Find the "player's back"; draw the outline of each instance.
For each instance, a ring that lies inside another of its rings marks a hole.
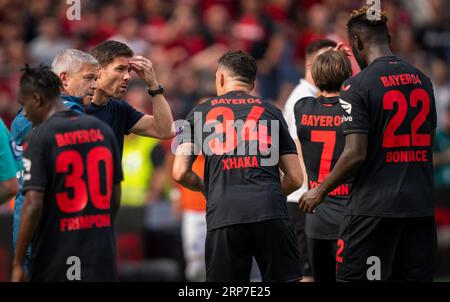
[[[310,189],[318,187],[326,178],[335,165],[344,149],[345,145],[345,138],[342,127],[342,117],[344,112],[339,103],[339,97],[327,97],[321,96],[317,98],[310,97],[299,100],[294,107],[297,133],[299,141],[301,145],[303,158],[308,178],[308,186]],[[350,195],[351,187],[351,179],[328,194],[323,203],[318,206],[315,214],[307,215],[306,232],[310,238],[324,239],[335,238],[339,229],[339,225],[342,220],[344,211]]]
[[[286,196],[282,193],[278,163],[278,156],[291,153],[296,153],[296,147],[289,135],[286,123],[280,110],[273,105],[258,98],[242,92],[231,92],[227,94],[211,99],[199,105],[193,109],[187,118],[191,125],[191,129],[203,129],[201,136],[194,132],[196,146],[202,146],[201,150],[205,158],[204,178],[205,182],[207,202],[207,216],[208,230],[234,224],[247,223],[279,218],[287,218]]]
[[[31,280],[66,280],[67,262],[70,257],[75,256],[80,260],[81,281],[115,281],[115,242],[111,214],[111,200],[113,184],[118,182],[122,178],[120,167],[119,152],[111,130],[106,124],[92,117],[78,114],[72,111],[57,112],[41,125],[31,132],[24,147],[25,154],[24,163],[25,170],[24,181],[24,191],[37,190],[45,192],[43,211],[40,227],[33,241],[33,252],[31,262]]]
[[[377,59],[358,75],[345,82],[341,91],[341,104],[348,114],[344,118],[344,133],[368,133],[367,157],[356,178],[349,209],[353,214],[392,217],[412,217],[433,215],[433,200],[432,132],[436,125],[435,103],[431,81],[419,70],[408,63],[394,56],[388,56]]]

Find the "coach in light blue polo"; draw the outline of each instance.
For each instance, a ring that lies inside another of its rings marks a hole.
[[[96,88],[96,81],[98,77],[98,61],[89,54],[79,50],[73,49],[67,49],[58,54],[54,59],[52,65],[53,72],[58,75],[61,81],[62,89],[62,94],[61,96],[63,104],[70,109],[81,114],[85,114],[84,102],[90,103]],[[20,108],[11,126],[11,135],[15,143],[16,153],[22,161],[22,145],[25,137],[32,129],[32,123],[27,119],[22,107]],[[22,190],[23,177],[23,171],[18,171],[19,188],[19,192],[16,197],[14,208],[13,243],[15,248],[19,229],[21,210],[24,202],[24,198]]]

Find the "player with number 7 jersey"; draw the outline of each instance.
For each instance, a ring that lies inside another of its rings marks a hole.
[[[316,98],[312,97],[303,98],[295,104],[294,111],[298,140],[302,150],[302,159],[305,164],[308,180],[308,188],[312,189],[317,187],[323,182],[335,165],[345,147],[345,138],[342,127],[342,117],[345,112],[341,107],[339,101],[339,91],[342,83],[352,75],[352,68],[350,60],[342,52],[331,50],[316,57],[312,67],[312,76],[316,85],[320,91],[320,96]],[[346,207],[351,193],[352,179],[348,180],[329,193],[321,204],[315,209],[315,213],[306,215],[305,231],[307,238],[308,253],[315,282],[334,282],[336,278],[336,272],[335,257],[340,225],[343,220]]]
[[[44,67],[28,68],[22,77],[19,101],[23,106],[27,116],[36,128],[26,138],[24,145],[24,180],[23,189],[25,197],[13,270],[13,281],[23,281],[23,262],[25,250],[31,240],[33,247],[28,278],[32,281],[116,281],[116,266],[114,221],[120,202],[120,183],[123,177],[121,167],[119,150],[112,131],[106,124],[93,117],[79,114],[66,108],[60,101],[58,95],[58,87],[59,79]],[[36,78],[48,82],[49,97],[28,83]],[[73,277],[68,271],[74,257],[80,261]],[[36,95],[40,96],[44,109],[38,111],[33,104],[33,99]],[[51,88],[55,88],[53,97]]]

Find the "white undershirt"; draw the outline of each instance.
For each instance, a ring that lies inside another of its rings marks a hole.
[[[318,94],[318,90],[315,86],[304,79],[301,79],[299,84],[294,89],[289,97],[286,102],[283,110],[283,114],[287,122],[289,128],[289,132],[293,140],[298,140],[295,119],[294,108],[296,103],[301,99],[307,97],[314,97]],[[301,196],[306,192],[308,188],[306,182],[300,189],[296,191],[291,194],[287,197],[288,202],[293,202],[297,203]]]

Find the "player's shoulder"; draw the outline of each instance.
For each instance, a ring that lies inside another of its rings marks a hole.
[[[37,126],[31,131],[27,133],[24,133],[23,139],[23,143],[24,142],[32,143],[32,145],[36,142],[43,142],[49,137],[52,135],[51,126],[47,123],[45,122]]]
[[[23,108],[20,108],[16,115],[11,124],[10,131],[11,129],[11,134],[17,143],[17,139],[23,138],[24,134],[28,133],[32,128],[32,124],[31,123],[25,116],[23,110]]]
[[[311,96],[307,96],[309,97],[304,97],[298,100],[297,101],[294,106],[294,111],[302,110],[303,109],[311,106],[315,104],[316,100],[316,98]]]
[[[79,115],[76,117],[79,121],[79,124],[89,128],[101,128],[99,129],[104,130],[107,132],[111,132],[112,134],[112,130],[110,126],[103,121],[95,117],[87,115]]]
[[[364,99],[368,93],[368,88],[370,85],[368,81],[369,77],[370,70],[366,68],[356,75],[344,81],[341,87],[340,92],[340,96],[341,100],[349,98],[360,98]]]
[[[411,70],[411,73],[416,74],[418,74],[420,79],[425,80],[426,84],[428,84],[432,85],[432,81],[431,79],[423,70],[416,66],[408,62],[405,62]]]
[[[256,97],[248,96],[256,100],[255,105],[259,105],[266,108],[266,109],[282,114],[282,110],[278,107],[271,101],[266,100]]]
[[[78,113],[84,113],[84,109],[83,100],[81,97],[69,96],[65,95],[61,95],[61,99],[64,105],[68,108],[77,112]]]
[[[131,107],[131,106],[126,100],[122,99],[110,98],[107,104],[107,106],[114,107]]]
[[[189,119],[193,118],[195,113],[199,113],[203,114],[208,112],[212,107],[211,104],[211,100],[215,99],[213,98],[209,98],[203,100],[194,106],[192,108],[189,112],[185,118],[188,119]]]
[[[341,91],[350,91],[353,87],[353,90],[357,89],[360,90],[365,87],[366,83],[369,79],[371,71],[370,67],[367,67],[357,74],[351,77],[344,81],[342,87],[341,86]]]
[[[110,98],[108,101],[108,102],[105,107],[108,108],[108,112],[125,112],[125,111],[134,109],[134,107],[129,104],[126,100],[122,99]]]

